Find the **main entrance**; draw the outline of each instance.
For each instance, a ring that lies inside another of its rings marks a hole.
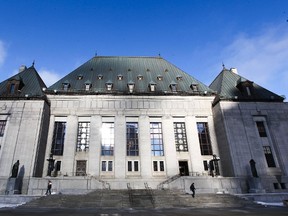
[[[189,172],[188,163],[187,161],[179,161],[179,174],[182,176],[189,176]]]

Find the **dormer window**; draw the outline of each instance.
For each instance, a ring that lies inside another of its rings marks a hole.
[[[22,81],[21,77],[17,76],[16,77],[8,81],[6,87],[7,91],[6,89],[7,94],[12,95],[16,95],[17,93],[17,95],[21,92],[21,88],[22,89],[24,85]]]
[[[107,91],[111,91],[113,87],[113,83],[109,80],[110,81],[106,82],[106,89]]]
[[[177,83],[173,82],[170,84],[170,88],[172,92],[177,92]]]
[[[77,78],[78,80],[82,80],[83,79],[83,75],[81,74],[79,74]]]
[[[245,80],[242,78],[240,78],[237,82],[237,86],[236,86],[241,92],[244,96],[248,96],[248,97],[252,96],[253,92],[253,82],[249,81],[250,80]]]
[[[156,83],[152,82],[150,82],[149,85],[150,92],[155,92],[156,88]]]
[[[129,93],[133,93],[135,85],[135,83],[131,81],[127,84]]]
[[[184,78],[183,77],[179,75],[175,78],[179,81],[180,81]]]
[[[68,91],[68,90],[70,86],[70,85],[69,81],[64,81],[66,82],[62,83],[62,86],[64,91]]]
[[[103,75],[101,74],[98,75],[98,80],[102,80],[103,79]]]
[[[85,90],[88,91],[90,90],[92,84],[91,84],[90,80],[87,80],[85,83]]]
[[[190,87],[191,88],[193,92],[197,92],[199,90],[198,85],[199,84],[193,83],[192,83]]]
[[[121,74],[117,76],[118,81],[119,80],[123,80],[123,74],[122,76]]]
[[[158,75],[157,78],[157,80],[162,81],[163,80],[163,76],[162,75]]]
[[[251,91],[249,86],[246,86],[246,91],[248,96],[251,96]]]
[[[139,80],[143,80],[143,76],[142,75],[138,75],[137,78]]]
[[[14,94],[15,92],[15,84],[13,83],[10,84],[10,88],[9,92],[10,94]]]

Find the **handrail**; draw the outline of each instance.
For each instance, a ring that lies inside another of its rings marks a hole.
[[[166,184],[171,183],[173,181],[181,177],[181,175],[179,174],[175,174],[177,175],[172,176],[159,184],[157,187],[159,189],[163,189],[165,183]]]
[[[152,204],[155,209],[155,200],[154,196],[153,191],[149,186],[147,182],[144,182],[145,189],[150,198]]]

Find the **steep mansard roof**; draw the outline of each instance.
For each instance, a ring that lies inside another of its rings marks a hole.
[[[23,66],[21,71],[17,74],[0,83],[0,99],[10,99],[14,98],[21,99],[41,98],[45,97],[45,95],[42,90],[46,88],[45,84],[34,67],[34,66],[27,68]]]
[[[216,91],[218,95],[215,100],[214,104],[221,100],[245,101],[263,101],[267,102],[271,101],[276,102],[283,102],[284,98],[266,89],[247,79],[241,76],[233,69],[228,70],[224,68],[220,73],[210,85],[209,87],[215,91]]]
[[[96,56],[91,59],[61,79],[46,90],[46,93],[69,94],[136,94],[142,94],[157,95],[161,94],[202,95],[210,95],[213,91],[208,87],[183,71],[173,65],[167,61],[160,57],[110,57]]]

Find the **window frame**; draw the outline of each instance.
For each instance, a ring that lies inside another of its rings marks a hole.
[[[197,122],[196,123],[198,134],[199,143],[200,145],[201,155],[213,155],[213,152],[211,140],[209,130],[208,122],[199,122],[201,121]],[[202,125],[202,128],[198,127],[201,125]],[[206,140],[205,144],[204,141],[204,140]],[[202,129],[202,131],[199,130]]]

